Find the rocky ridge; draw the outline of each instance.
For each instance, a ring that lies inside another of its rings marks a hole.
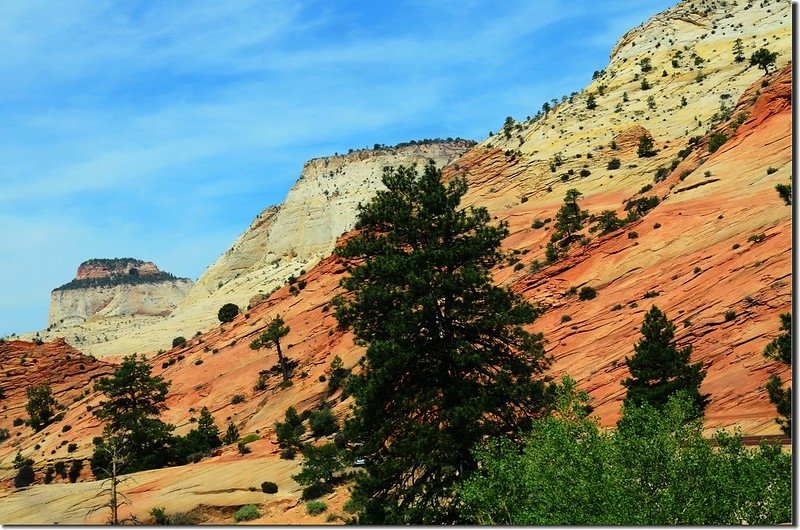
[[[475,142],[459,139],[411,142],[392,147],[382,146],[376,149],[354,150],[347,154],[318,158],[306,162],[300,176],[281,205],[267,207],[221,256],[207,268],[194,285],[182,285],[168,296],[162,296],[157,288],[140,290],[123,288],[101,293],[90,291],[68,294],[54,291],[50,322],[60,324],[39,334],[45,341],[59,336],[86,352],[97,355],[120,355],[134,351],[152,351],[169,347],[173,338],[179,335],[189,336],[218,324],[217,310],[229,301],[244,309],[254,296],[267,295],[285,283],[287,279],[313,267],[321,258],[331,253],[337,237],[351,229],[355,221],[358,205],[367,201],[382,187],[380,179],[385,166],[424,164],[431,159],[441,166],[447,164],[467,151]],[[118,270],[125,272],[127,264],[119,264]],[[87,265],[85,274],[96,274]],[[32,341],[32,333],[20,337]],[[92,315],[103,318],[85,320]]]
[[[48,331],[79,325],[91,318],[100,319],[115,317],[165,316],[170,314],[184,298],[192,285],[191,279],[177,278],[170,274],[160,271],[154,263],[128,258],[116,259],[94,259],[81,263],[73,280],[53,290],[51,296]]]

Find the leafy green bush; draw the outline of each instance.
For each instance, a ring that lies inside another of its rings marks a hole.
[[[237,394],[233,396],[231,400],[231,404],[239,404],[245,402],[246,399],[244,395],[240,394]]]
[[[234,320],[239,313],[239,308],[236,304],[230,303],[226,303],[219,309],[218,314],[218,318],[221,323],[228,323]]]
[[[641,158],[646,157],[650,157],[655,156],[656,152],[654,148],[654,141],[652,137],[644,133],[639,139],[639,143],[637,149],[637,155]]]
[[[465,481],[459,491],[464,513],[470,523],[499,525],[774,525],[791,521],[791,455],[782,453],[780,446],[763,443],[756,451],[747,450],[739,435],[717,432],[713,441],[703,438],[701,420],[692,421],[691,401],[674,396],[662,412],[648,406],[626,408],[624,419],[613,432],[604,431],[591,419],[551,417],[535,420],[522,451],[510,441],[496,440],[475,452],[480,470]]]
[[[256,505],[251,504],[240,507],[234,514],[234,519],[236,522],[247,521],[259,518],[261,515]]]
[[[728,136],[726,134],[719,132],[712,134],[709,140],[708,149],[710,153],[714,153],[728,140]]]
[[[339,430],[339,425],[337,420],[329,407],[324,407],[312,414],[309,420],[309,424],[314,435],[316,437],[324,436],[332,434]]]
[[[594,299],[596,296],[596,290],[589,286],[585,286],[580,289],[579,294],[579,299],[583,301],[588,300]]]
[[[174,338],[172,342],[172,346],[173,348],[183,346],[186,344],[186,340],[184,336],[179,336]]]
[[[261,488],[263,492],[269,494],[273,494],[278,492],[278,487],[276,483],[270,481],[266,481],[261,484]]]
[[[607,169],[610,170],[615,170],[620,168],[621,166],[621,161],[620,159],[615,157],[610,160],[607,165]]]
[[[242,443],[246,445],[250,443],[259,439],[261,439],[260,438],[259,434],[253,433],[249,433],[238,440],[238,442]]]
[[[323,501],[319,500],[313,500],[306,503],[306,509],[308,514],[313,515],[319,515],[327,510],[327,505]]]
[[[733,320],[736,318],[737,314],[734,310],[727,310],[724,314],[725,321],[728,322]]]

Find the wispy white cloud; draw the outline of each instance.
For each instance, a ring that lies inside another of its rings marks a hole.
[[[602,66],[610,33],[621,24],[635,24],[645,8],[632,0],[620,2],[512,1],[492,4],[473,0],[382,3],[264,0],[188,3],[183,2],[6,0],[0,3],[0,172],[0,226],[8,237],[0,252],[0,265],[16,279],[0,285],[0,333],[45,324],[48,290],[70,278],[79,262],[90,257],[133,255],[152,260],[175,274],[196,276],[265,205],[281,201],[306,159],[362,146],[435,136],[480,136],[497,127],[505,116],[533,114],[542,102],[575,88],[590,65]],[[13,311],[35,299],[41,308],[38,320]]]

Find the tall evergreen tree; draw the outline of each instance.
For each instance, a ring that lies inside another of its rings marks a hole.
[[[39,431],[52,422],[55,415],[55,406],[58,405],[48,384],[28,387],[26,390],[28,401],[26,405],[26,410],[29,416],[28,424],[36,431]]]
[[[122,363],[111,376],[100,379],[94,388],[105,395],[106,400],[93,410],[93,414],[107,425],[103,436],[106,443],[113,435],[117,446],[116,450],[126,462],[126,471],[130,472],[161,467],[174,459],[171,448],[173,426],[165,423],[159,419],[160,413],[166,409],[165,401],[170,383],[159,376],[152,376],[150,366],[145,358],[133,354],[124,358]],[[109,468],[108,453],[101,440],[96,446],[92,461],[93,472]]]
[[[642,338],[635,344],[633,357],[625,359],[632,376],[621,383],[628,390],[624,403],[637,406],[646,403],[657,408],[663,408],[673,394],[682,390],[687,392],[700,417],[708,401],[708,396],[700,394],[699,387],[706,374],[700,362],[692,364],[689,362],[692,349],[691,345],[679,349],[674,338],[674,324],[654,305],[646,314],[641,330]]]
[[[275,346],[279,359],[284,380],[288,380],[291,374],[285,357],[282,352],[280,340],[289,334],[290,328],[286,326],[281,316],[277,315],[269,323],[267,327],[258,338],[251,342],[250,347],[255,350],[262,348],[267,348]]]
[[[556,231],[553,236],[554,241],[561,240],[568,245],[574,233],[582,229],[584,220],[588,217],[588,212],[579,208],[578,201],[582,194],[576,189],[569,189],[565,195],[564,202],[562,206],[556,214],[556,220],[555,225]]]
[[[369,204],[360,208],[357,227],[361,232],[335,251],[348,261],[349,276],[341,281],[347,294],[334,299],[339,326],[353,330],[357,344],[367,347],[360,374],[352,376],[353,413],[345,425],[345,436],[356,445],[355,456],[365,458],[365,472],[358,475],[352,498],[359,510],[358,522],[373,524],[459,522],[458,500],[454,492],[455,483],[477,469],[471,448],[486,437],[514,437],[547,408],[552,397],[551,385],[540,375],[548,364],[541,334],[530,334],[520,327],[533,321],[538,312],[509,290],[492,285],[491,269],[504,258],[499,246],[508,233],[507,225],[491,226],[487,209],[459,206],[468,186],[461,176],[443,185],[440,171],[431,160],[420,176],[415,167],[385,168],[383,178],[384,189]]]
[[[765,387],[770,400],[775,405],[780,417],[776,420],[785,435],[791,435],[791,420],[792,412],[791,387],[785,389],[779,375],[772,374]],[[781,324],[780,328],[782,332],[765,347],[764,356],[772,360],[791,366],[792,347],[791,336],[791,313],[780,314]]]

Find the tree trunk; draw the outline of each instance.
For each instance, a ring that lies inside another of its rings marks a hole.
[[[287,366],[285,357],[283,356],[279,340],[276,340],[275,343],[278,355],[282,370],[284,381],[288,380],[289,378],[288,366]]]

